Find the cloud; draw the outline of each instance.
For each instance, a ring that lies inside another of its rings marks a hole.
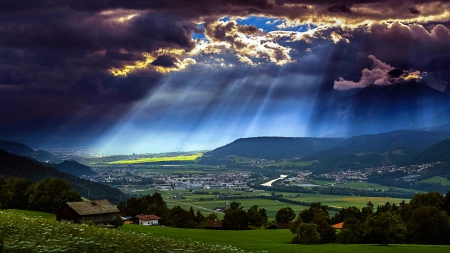
[[[334,89],[339,90],[345,90],[357,88],[363,88],[372,85],[382,86],[395,84],[404,81],[414,80],[422,78],[419,71],[404,71],[393,67],[379,60],[373,55],[370,55],[367,57],[373,61],[373,65],[371,69],[365,68],[362,72],[362,76],[360,80],[356,82],[350,80],[346,80],[342,77],[339,78],[339,81],[334,81]]]
[[[292,62],[292,59],[290,55],[291,48],[279,44],[276,39],[269,34],[263,32],[254,26],[239,25],[233,20],[224,22],[220,21],[209,22],[205,23],[205,34],[209,41],[207,42],[199,43],[192,53],[193,55],[201,54],[220,53],[229,52],[234,53],[240,62],[255,65],[262,63],[274,63],[278,65],[283,65]]]
[[[164,94],[164,99],[153,99],[155,114],[162,108],[160,100],[176,103],[175,92],[166,88],[171,85],[181,87],[178,93],[201,94],[204,98],[222,96],[238,107],[253,95],[256,101],[282,101],[286,98],[313,96],[319,89],[329,93],[339,76],[346,77],[336,82],[338,90],[366,86],[372,82],[378,85],[388,85],[396,80],[389,73],[394,66],[403,70],[416,69],[438,87],[448,83],[446,59],[450,59],[449,30],[445,25],[450,19],[450,1],[401,0],[397,1],[365,0],[343,1],[321,0],[199,0],[195,1],[177,0],[130,1],[114,0],[44,0],[40,1],[16,0],[12,1],[0,1],[0,85],[2,101],[0,111],[4,119],[12,121],[34,117],[48,117],[60,113],[64,116],[81,115],[80,119],[102,120],[106,117],[120,117],[121,113],[113,114],[114,109],[124,113],[147,98]],[[240,20],[249,16],[274,19],[267,26],[273,26],[275,31],[268,31],[262,24],[244,25]],[[348,77],[367,67],[367,55],[373,55],[374,67],[365,69],[360,81]],[[235,87],[251,87],[241,92],[249,92],[247,97],[238,97],[235,92],[225,93]],[[414,72],[405,71],[407,75],[401,78],[413,78]],[[200,39],[192,39],[193,33],[201,34]],[[183,76],[173,85],[175,75]],[[190,94],[189,101],[193,101],[198,97]],[[105,117],[105,107],[112,110]],[[197,73],[208,73],[208,79]],[[317,95],[317,99],[322,101],[324,95]],[[306,23],[311,29],[305,30]]]

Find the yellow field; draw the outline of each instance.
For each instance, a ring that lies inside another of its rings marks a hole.
[[[126,164],[135,164],[146,163],[167,162],[172,162],[189,161],[193,161],[202,156],[202,152],[197,154],[185,156],[177,156],[169,157],[171,156],[159,157],[155,157],[141,158],[130,160],[120,160],[116,161],[108,162],[108,164],[117,164],[121,165]]]

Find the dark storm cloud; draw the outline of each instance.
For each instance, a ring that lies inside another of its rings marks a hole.
[[[157,66],[166,67],[174,67],[176,66],[175,63],[177,60],[178,59],[174,57],[169,55],[161,55],[154,61],[150,64]]]
[[[411,13],[412,14],[417,15],[421,14],[421,11],[414,7],[413,7],[409,8],[409,9]]]
[[[334,5],[329,7],[328,10],[329,12],[336,13],[350,13],[352,12],[350,3],[346,5]]]
[[[147,95],[157,91],[164,85],[165,76],[155,72],[157,67],[170,68],[186,71],[178,85],[191,89],[189,77],[207,82],[191,71],[207,71],[214,67],[226,69],[209,76],[210,82],[227,88],[237,80],[256,80],[248,91],[243,88],[243,96],[253,96],[261,100],[271,94],[271,99],[281,101],[285,98],[314,93],[310,83],[304,80],[317,78],[326,72],[322,85],[328,89],[339,75],[350,80],[352,73],[361,73],[361,69],[368,64],[367,55],[373,54],[383,61],[393,65],[405,65],[413,63],[429,69],[437,65],[448,50],[448,29],[439,25],[426,30],[416,26],[407,28],[395,25],[388,27],[377,22],[389,19],[409,20],[423,15],[438,16],[444,12],[439,6],[450,1],[387,1],[366,0],[344,1],[320,0],[201,0],[197,1],[175,0],[96,0],[2,0],[0,4],[0,92],[2,121],[14,121],[35,117],[49,117],[62,113],[62,118],[80,114],[80,120],[88,118],[101,120],[105,111],[111,115],[118,104],[126,106],[143,100]],[[258,15],[318,24],[336,24],[336,17],[342,24],[359,25],[368,20],[376,25],[359,30],[337,31],[340,35],[350,39],[350,44],[339,40],[335,46],[328,38],[331,34],[325,32],[307,42],[267,39],[266,34],[253,25],[246,26],[231,22],[217,23],[218,19],[227,16],[245,16]],[[196,50],[196,41],[191,39],[194,32],[201,32],[217,43],[227,42],[231,46],[222,50],[205,50],[193,55],[187,55]],[[113,68],[130,70],[127,76],[114,77],[110,72]],[[269,86],[284,77],[285,82],[274,88]],[[199,30],[198,24],[205,22],[204,32]],[[257,78],[262,75],[268,78],[266,83]],[[124,109],[112,116],[121,117]],[[234,106],[239,107],[240,100],[236,98]],[[300,76],[305,79],[290,78],[286,76]],[[262,40],[250,40],[259,36]],[[435,20],[424,20],[429,24]]]
[[[90,15],[83,13],[76,13],[64,11],[50,11],[30,14],[7,14],[5,18],[0,20],[0,47],[27,48],[47,48],[65,50],[80,50],[93,51],[105,49],[110,50],[123,49],[133,51],[152,51],[162,47],[176,47],[188,50],[194,46],[190,36],[195,29],[195,25],[188,23],[184,25],[179,24],[178,20],[156,13],[150,13],[137,16],[129,20],[122,22],[112,19],[104,15]]]

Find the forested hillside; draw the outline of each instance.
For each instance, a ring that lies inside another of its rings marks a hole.
[[[223,157],[230,155],[253,158],[260,158],[276,160],[303,156],[317,151],[330,149],[335,147],[343,141],[343,139],[335,138],[299,138],[277,137],[256,137],[252,138],[245,138],[239,139],[231,143],[207,153],[205,155],[211,155],[215,157]]]
[[[450,139],[446,139],[446,140],[440,142],[428,148],[421,152],[408,163],[410,164],[418,164],[422,163],[439,162],[446,162],[450,161]]]
[[[42,150],[36,150],[36,151],[26,145],[21,143],[2,140],[0,140],[0,149],[3,150],[7,151],[10,153],[17,155],[29,157],[42,162],[46,162],[50,161],[53,162],[57,162],[58,160],[56,156],[46,151]]]
[[[120,190],[113,188],[109,186],[87,180],[59,171],[55,168],[43,164],[37,161],[24,157],[11,154],[3,150],[0,150],[0,175],[7,178],[12,177],[19,177],[28,179],[36,182],[46,178],[60,178],[68,181],[79,194],[87,198],[94,199],[106,199],[113,203],[119,203],[122,194]]]

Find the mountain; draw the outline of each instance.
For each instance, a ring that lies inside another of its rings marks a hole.
[[[0,141],[0,149],[16,155],[29,157],[30,158],[43,162],[55,162],[59,159],[57,157],[49,152],[42,150],[37,150],[35,151],[31,148],[24,144],[16,142],[1,140]]]
[[[244,138],[238,139],[231,143],[206,153],[207,156],[224,157],[231,155],[243,157],[256,158],[260,158],[274,160],[298,157],[300,157],[317,151],[329,149],[335,147],[343,141],[343,139],[333,138],[304,138],[282,137],[256,137],[252,138]]]
[[[446,139],[426,149],[419,154],[408,162],[410,164],[420,164],[424,163],[441,162],[450,162],[450,139]]]
[[[374,166],[393,165],[397,165],[402,164],[416,156],[425,149],[450,137],[450,131],[423,131],[401,130],[378,134],[357,136],[349,138],[336,147],[331,149],[317,152],[303,157],[302,160],[307,161],[318,160],[322,167],[339,169],[343,168],[354,169]]]
[[[0,176],[7,177],[19,177],[28,179],[34,181],[39,181],[45,178],[51,177],[54,178],[60,178],[69,182],[72,186],[80,195],[94,199],[106,199],[113,203],[119,204],[121,194],[123,195],[121,191],[112,187],[80,178],[57,170],[57,169],[41,163],[35,160],[25,157],[12,154],[3,150],[0,150]]]
[[[450,97],[447,93],[441,92],[431,87],[423,82],[410,81],[392,85],[381,86],[373,85],[366,87],[362,89],[354,95],[338,99],[329,105],[319,111],[311,117],[310,128],[310,134],[318,136],[329,135],[340,136],[351,136],[365,134],[371,134],[403,129],[416,129],[428,126],[431,124],[439,124],[450,123],[435,120],[439,114],[450,115]]]
[[[63,162],[58,164],[51,165],[60,171],[73,175],[74,175],[79,177],[83,175],[95,175],[96,173],[89,167],[85,165],[83,165],[75,161],[71,160],[72,161],[67,160]]]

